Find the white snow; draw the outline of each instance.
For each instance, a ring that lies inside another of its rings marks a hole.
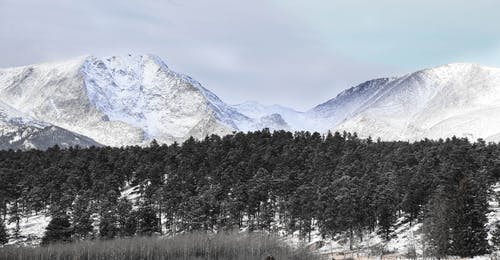
[[[454,136],[500,140],[500,118],[494,115],[500,114],[500,69],[465,63],[452,64],[424,70],[398,77],[373,80],[342,92],[336,97],[305,112],[298,111],[278,105],[265,106],[253,101],[231,106],[226,104],[213,93],[191,78],[173,71],[155,55],[127,55],[100,58],[91,55],[64,62],[40,64],[0,70],[0,101],[38,121],[55,125],[92,138],[100,143],[113,146],[148,144],[153,139],[166,143],[184,140],[190,136],[200,138],[212,134],[226,134],[236,131],[249,131],[267,127],[271,129],[302,130],[325,132],[331,130],[358,132],[361,137],[380,137],[385,140],[413,140]]]
[[[297,232],[292,236],[286,234],[286,232],[279,232],[283,237],[283,241],[294,247],[299,246],[306,246],[318,254],[326,256],[347,257],[358,257],[364,259],[374,259],[380,257],[381,249],[388,254],[383,258],[398,259],[408,259],[404,256],[414,249],[417,254],[422,255],[422,250],[421,223],[415,223],[403,222],[404,218],[400,218],[397,222],[395,231],[394,232],[395,236],[388,241],[383,240],[377,233],[377,231],[371,233],[365,232],[362,241],[356,236],[353,245],[353,250],[349,250],[349,242],[346,235],[339,235],[332,239],[323,239],[317,230],[313,231],[311,237],[311,241],[303,240],[300,239]],[[31,214],[22,218],[20,223],[21,231],[21,237],[17,239],[11,239],[8,244],[37,245],[40,241],[50,220],[50,218],[42,214]],[[500,208],[496,199],[493,196],[490,200],[490,213],[488,213],[488,222],[487,227],[490,234],[493,230],[494,225],[500,221]],[[130,186],[128,183],[121,191],[121,197],[124,197],[137,204],[139,197],[138,190],[139,186]],[[491,256],[478,256],[472,259],[480,260],[485,259],[491,259],[492,256],[499,255],[499,252],[493,252]],[[12,234],[15,227],[15,223],[11,223],[7,227],[10,234]],[[495,192],[500,192],[500,182],[492,187]],[[93,216],[96,223],[98,223],[98,216]],[[279,231],[284,227],[274,227]],[[321,242],[322,246],[317,247]]]
[[[13,238],[14,231],[16,228],[16,223],[14,222],[7,225],[7,231],[11,237],[9,240],[8,245],[16,244],[17,245],[26,245],[30,246],[39,244],[40,240],[43,236],[46,227],[50,221],[51,218],[46,216],[43,214],[35,214],[33,213],[28,215],[21,218],[19,225],[20,227],[19,238]]]
[[[454,135],[461,137],[467,137],[473,140],[480,138],[488,140],[500,140],[500,120],[496,115],[500,110],[500,69],[472,64],[463,64],[459,63],[420,71],[399,78],[389,79],[377,83],[375,87],[365,93],[355,88],[350,93],[339,96],[331,102],[343,103],[341,107],[337,106],[337,115],[344,119],[331,128],[334,130],[358,132],[361,137],[380,137],[386,140],[417,140],[425,138],[433,139],[450,137]],[[344,106],[351,107],[348,111],[343,110]]]
[[[248,101],[240,104],[232,105],[232,107],[241,113],[251,118],[257,119],[261,120],[272,115],[280,115],[283,120],[284,120],[291,130],[301,130],[305,128],[303,125],[305,117],[303,112],[300,112],[290,108],[275,104],[269,106],[263,105],[255,101]]]
[[[255,122],[224,103],[215,95],[190,77],[176,73],[168,68],[159,58],[153,55],[127,55],[101,58],[91,56],[81,57],[68,62],[40,64],[0,70],[0,100],[38,120],[52,124],[92,138],[100,143],[113,146],[147,144],[154,138],[163,143],[170,143],[174,141],[181,141],[191,136],[198,138],[211,134],[227,134],[240,129],[240,126],[251,125]]]

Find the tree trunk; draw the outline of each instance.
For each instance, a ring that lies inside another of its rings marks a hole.
[[[349,228],[349,247],[351,251],[353,248],[353,238],[354,240],[353,229],[351,228]]]
[[[161,202],[159,205],[159,227],[160,235],[163,235],[163,231],[162,218],[162,213]]]

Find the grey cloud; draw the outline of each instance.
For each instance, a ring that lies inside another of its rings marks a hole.
[[[250,1],[218,0],[152,1],[115,0],[103,1],[92,0],[78,1],[50,0],[0,0],[0,68],[47,61],[59,60],[87,54],[103,56],[130,53],[154,53],[165,59],[170,67],[194,77],[229,103],[237,103],[247,100],[257,100],[267,104],[280,103],[304,110],[335,95],[340,91],[363,80],[398,71],[380,64],[372,64],[350,58],[331,51],[317,33],[293,15],[264,0]]]

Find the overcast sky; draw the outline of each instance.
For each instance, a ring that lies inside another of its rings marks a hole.
[[[149,53],[158,55],[174,70],[190,75],[231,105],[251,99],[267,104],[277,103],[304,110],[333,97],[344,89],[373,78],[397,75],[428,67],[455,62],[474,62],[500,67],[500,1],[496,0],[363,0],[165,0],[0,0],[0,67],[6,67],[66,59],[88,54],[102,56]]]

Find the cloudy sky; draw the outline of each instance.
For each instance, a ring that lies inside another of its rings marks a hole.
[[[372,78],[397,75],[428,67],[455,62],[475,62],[500,67],[500,1],[496,0],[362,0],[160,0],[0,0],[0,68],[40,62],[62,60],[89,54],[101,56],[148,53],[159,55],[173,69],[192,76],[227,102],[233,104],[252,99],[266,104],[277,103],[304,110],[335,96],[342,90]]]

